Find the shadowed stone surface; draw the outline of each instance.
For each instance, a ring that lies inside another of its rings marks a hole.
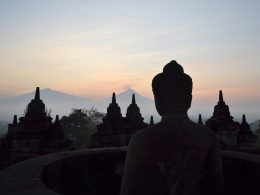
[[[0,194],[7,195],[56,195],[60,194],[67,195],[77,195],[86,194],[90,195],[107,194],[112,194],[114,195],[119,194],[121,180],[120,165],[124,161],[126,152],[126,147],[120,148],[112,148],[90,149],[69,152],[57,153],[31,159],[17,164],[0,172]]]
[[[127,147],[119,148],[105,148],[57,153],[43,156],[28,160],[17,164],[0,172],[0,195],[56,195],[60,194],[67,195],[80,195],[84,194],[91,195],[109,195],[105,192],[101,193],[104,188],[108,192],[114,191],[119,192],[119,188],[120,182],[117,178],[121,178],[122,161],[124,161]],[[222,161],[224,174],[225,188],[223,195],[260,195],[259,183],[260,169],[260,156],[246,153],[230,151],[224,151],[222,154]],[[201,176],[201,188],[203,189],[206,184]],[[118,195],[116,193],[112,195]]]

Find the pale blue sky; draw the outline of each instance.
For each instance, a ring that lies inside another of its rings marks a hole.
[[[194,100],[198,102],[216,102],[216,97],[219,89],[223,89],[230,102],[260,102],[260,21],[260,1],[254,0],[243,1],[239,0],[198,1],[176,1],[172,0],[158,1],[124,1],[52,0],[0,0],[0,64],[1,68],[0,79],[0,96],[12,96],[31,91],[37,86],[44,88],[50,88],[77,95],[100,98],[110,96],[112,91],[119,92],[128,87],[132,87],[145,96],[152,97],[150,84],[153,76],[162,70],[163,66],[173,59],[182,64],[186,72],[193,78],[194,86]]]

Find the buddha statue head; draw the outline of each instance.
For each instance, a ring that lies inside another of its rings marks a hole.
[[[163,67],[163,72],[158,74],[153,78],[152,83],[152,87],[155,100],[155,105],[158,112],[161,116],[171,113],[187,113],[187,112],[191,105],[192,95],[192,80],[190,76],[184,73],[183,67],[175,61],[171,61],[170,63],[166,64],[164,68]]]

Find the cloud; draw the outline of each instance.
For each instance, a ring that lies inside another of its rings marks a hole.
[[[132,88],[133,85],[131,84],[127,84],[122,86],[122,90],[124,91],[128,89]]]

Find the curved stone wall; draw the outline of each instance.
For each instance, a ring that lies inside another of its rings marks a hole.
[[[230,195],[259,195],[260,193],[259,183],[260,175],[260,155],[253,154],[240,152],[228,151],[222,152],[223,169],[225,186],[225,194]]]
[[[120,163],[124,160],[126,152],[126,147],[122,147],[118,148],[111,148],[89,149],[58,153],[43,156],[31,159],[17,164],[11,167],[5,169],[0,172],[0,195],[42,195],[75,194],[82,194],[83,190],[88,190],[90,194],[94,194],[98,190],[102,191],[104,189],[108,190],[108,188],[102,187],[108,184],[115,185],[110,189],[113,190],[118,189],[121,181],[120,175],[122,164]],[[91,184],[100,184],[98,189],[92,188],[97,186]],[[108,174],[114,177],[115,178],[108,178]],[[94,176],[96,173],[96,177],[89,177],[89,175]],[[118,182],[114,182],[116,177]],[[103,183],[105,179],[107,183]],[[88,181],[93,183],[87,183]],[[88,188],[88,186],[92,187]]]
[[[121,179],[123,168],[123,163],[125,158],[126,152],[126,148],[109,148],[105,149],[93,149],[81,152],[76,155],[70,156],[54,162],[44,167],[42,174],[42,179],[43,183],[51,189],[64,195],[85,194],[115,194],[113,195],[119,194],[119,191],[121,183]]]
[[[32,159],[15,165],[0,172],[0,194],[17,195],[56,195],[61,194],[66,195],[89,194],[87,195],[102,194],[118,194],[119,192],[123,167],[123,162],[125,158],[127,147],[120,147],[118,148],[111,148],[89,149],[52,154]],[[258,186],[258,181],[260,177],[260,155],[251,154],[231,151],[224,151],[222,154],[225,185],[225,195],[260,195],[260,190]]]

